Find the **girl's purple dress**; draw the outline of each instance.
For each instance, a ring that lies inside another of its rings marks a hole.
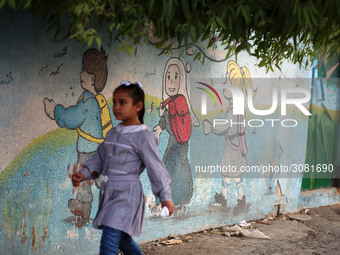
[[[92,173],[102,174],[103,180],[100,190],[98,211],[93,223],[93,227],[100,229],[106,226],[119,230],[134,236],[140,235],[142,229],[145,206],[144,194],[141,183],[139,179],[140,175],[146,167],[151,184],[152,191],[156,197],[160,197],[160,201],[171,201],[170,182],[170,177],[167,170],[158,155],[157,150],[157,139],[146,125],[126,126],[120,124],[107,133],[104,143],[100,144],[94,157],[85,162],[80,172],[84,174],[86,180],[92,179]]]

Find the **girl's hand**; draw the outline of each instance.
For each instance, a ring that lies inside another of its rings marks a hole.
[[[172,201],[163,201],[162,203],[161,201],[161,206],[162,208],[166,206],[168,208],[169,212],[169,216],[175,211],[175,207]]]
[[[84,176],[82,173],[78,172],[77,172],[73,174],[72,177],[72,183],[74,187],[78,187],[81,181],[83,180]]]

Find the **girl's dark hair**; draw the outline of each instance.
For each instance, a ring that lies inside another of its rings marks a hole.
[[[143,89],[136,83],[132,83],[129,85],[121,85],[114,90],[116,91],[119,89],[123,89],[130,92],[130,95],[133,100],[133,104],[135,104],[139,102],[140,100],[143,104],[143,105],[142,109],[139,111],[138,115],[139,121],[143,124],[144,124],[144,120],[143,120],[145,112],[145,102],[144,104],[145,99],[145,95]]]

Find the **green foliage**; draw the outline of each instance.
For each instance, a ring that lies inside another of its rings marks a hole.
[[[61,33],[66,34],[66,38],[73,38],[90,46],[95,42],[100,48],[102,36],[100,32],[106,31],[113,40],[119,40],[123,44],[118,48],[130,53],[142,42],[150,43],[163,50],[162,53],[171,53],[174,48],[184,47],[185,49],[201,41],[208,41],[208,47],[214,47],[218,44],[223,46],[228,52],[227,57],[245,50],[251,55],[259,59],[258,65],[271,69],[275,66],[280,68],[283,60],[288,59],[293,62],[307,67],[317,55],[317,50],[322,49],[330,55],[339,51],[338,44],[340,40],[340,0],[228,0],[146,0],[142,1],[132,0],[0,0],[0,8],[8,6],[14,9],[28,9],[36,16],[41,16],[47,19],[49,26],[49,30],[53,30],[57,36]],[[195,59],[201,59],[205,54],[195,55]],[[64,27],[65,22],[68,26]]]

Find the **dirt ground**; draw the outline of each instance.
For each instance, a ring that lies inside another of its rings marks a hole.
[[[254,222],[250,222],[250,228],[242,227],[250,232],[259,230],[271,239],[257,239],[246,237],[240,232],[235,232],[230,230],[231,226],[227,226],[179,236],[173,236],[141,244],[144,255],[162,255],[166,254],[173,255],[206,254],[269,254],[273,255],[278,254],[335,254],[340,255],[340,203],[335,205],[308,209],[303,209],[301,212],[292,214],[281,214],[274,218],[258,220]]]

